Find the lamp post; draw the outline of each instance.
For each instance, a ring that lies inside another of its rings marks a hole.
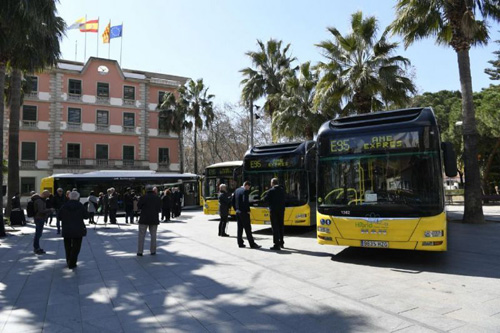
[[[259,110],[260,108],[260,106],[256,105],[253,104],[253,100],[250,105],[250,147],[253,147],[254,145],[254,125],[253,127],[254,116],[253,109]]]

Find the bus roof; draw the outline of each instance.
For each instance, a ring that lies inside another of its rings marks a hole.
[[[314,141],[305,141],[301,142],[281,143],[273,144],[269,145],[255,146],[251,148],[246,152],[245,157],[252,156],[257,156],[279,154],[304,154],[306,151],[306,146],[308,150],[314,143],[315,145]]]
[[[176,178],[180,179],[187,178],[195,178],[199,176],[189,173],[158,173],[152,170],[137,171],[131,170],[102,170],[100,171],[95,171],[84,173],[80,173],[74,174],[70,173],[62,174],[55,174],[49,177],[60,178],[112,178],[116,177],[125,178]]]
[[[207,169],[210,168],[229,167],[238,167],[243,165],[243,161],[225,161],[227,162],[222,162],[213,164],[206,167]]]

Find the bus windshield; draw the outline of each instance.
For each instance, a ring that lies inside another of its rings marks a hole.
[[[226,184],[228,193],[233,193],[235,189],[239,186],[236,181],[232,178],[216,177],[209,177],[211,178],[206,178],[205,183],[205,199],[217,199],[219,192],[219,184]]]
[[[246,174],[245,178],[251,182],[250,199],[250,204],[254,206],[266,207],[267,205],[261,200],[270,188],[270,182],[272,178],[278,178],[280,185],[284,187],[286,194],[286,206],[288,207],[305,205],[308,201],[308,192],[306,178],[306,172],[302,170],[281,170],[283,171],[254,172]]]
[[[442,182],[438,181],[441,177],[439,150],[426,144],[417,144],[417,149],[398,149],[394,151],[361,151],[347,152],[320,158],[318,178],[318,210],[324,214],[342,216],[365,217],[419,217],[436,215],[442,212],[444,208]],[[427,149],[422,149],[423,145],[427,145]]]

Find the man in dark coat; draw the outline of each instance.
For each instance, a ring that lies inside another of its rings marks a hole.
[[[131,189],[129,186],[126,190],[125,194],[123,196],[123,200],[125,211],[125,222],[128,223],[129,219],[131,224],[133,223],[133,218],[134,220],[133,213],[133,196],[131,193]]]
[[[58,188],[53,198],[53,208],[55,209],[57,233],[59,234],[60,232],[61,227],[60,220],[58,216],[59,211],[67,200],[66,201],[66,197],[62,188]]]
[[[151,185],[146,185],[146,194],[139,199],[138,207],[141,211],[139,222],[138,249],[137,256],[142,256],[143,254],[144,243],[146,231],[149,228],[151,238],[150,251],[151,255],[156,255],[156,244],[157,230],[159,222],[159,214],[161,211],[161,199],[155,194]]]
[[[283,187],[279,185],[279,182],[277,178],[273,178],[271,181],[271,188],[266,194],[262,200],[267,203],[269,207],[272,230],[273,234],[273,238],[274,246],[269,249],[276,250],[280,250],[280,248],[284,247],[284,242],[283,238],[284,230],[285,197],[285,191]]]
[[[239,248],[244,248],[245,246],[243,239],[243,230],[245,230],[246,236],[251,248],[259,249],[261,246],[255,243],[253,237],[251,228],[250,217],[250,212],[249,195],[251,184],[249,181],[245,181],[242,187],[236,189],[234,193],[233,198],[232,204],[236,211],[237,219],[237,239]]]
[[[170,189],[166,189],[162,198],[161,197],[162,205],[162,221],[168,222],[171,218],[172,195],[172,194]]]
[[[225,231],[228,220],[229,211],[231,206],[231,197],[227,191],[227,187],[224,183],[219,186],[220,193],[218,197],[219,205],[219,212],[220,216],[219,231],[218,236],[223,237],[230,237]]]
[[[34,221],[36,226],[34,240],[33,244],[34,248],[34,253],[38,255],[47,253],[40,247],[39,241],[43,233],[44,225],[48,215],[53,212],[53,208],[51,209],[46,208],[46,199],[50,196],[50,192],[48,190],[44,190],[41,195],[36,194],[38,193],[33,194],[31,199],[34,203]]]
[[[64,239],[64,243],[66,256],[66,261],[69,269],[73,269],[77,267],[78,256],[81,248],[82,237],[86,235],[86,229],[84,219],[89,219],[89,214],[87,210],[79,200],[80,194],[73,190],[69,195],[69,201],[67,201],[59,211],[58,216],[62,222],[62,235]]]

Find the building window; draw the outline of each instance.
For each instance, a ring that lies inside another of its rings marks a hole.
[[[30,91],[31,93],[38,92],[38,77],[34,76],[28,76],[27,81],[28,85],[29,83]]]
[[[96,121],[97,128],[107,128],[109,125],[109,111],[103,110],[97,110]]]
[[[158,95],[159,99],[158,98],[158,103],[160,106],[163,102],[163,98],[166,93],[165,91],[159,91]]]
[[[70,159],[79,159],[80,157],[80,144],[72,143],[68,143],[67,146],[67,158]]]
[[[123,146],[123,163],[125,166],[129,166],[134,164],[135,154],[135,150],[134,146]]]
[[[69,91],[68,89],[69,94],[74,95],[81,95],[82,93],[82,82],[81,80],[69,79]]]
[[[124,99],[127,100],[135,100],[135,87],[131,86],[124,86]]]
[[[23,122],[23,126],[36,126],[37,118],[37,107],[32,105],[23,105],[22,118]]]
[[[166,117],[162,115],[162,113],[161,111],[158,115],[158,130],[160,135],[167,135],[169,131],[168,132],[167,126]]]
[[[159,148],[158,160],[159,164],[169,164],[169,148]]]
[[[71,124],[81,124],[81,109],[77,108],[68,108],[68,123]]]
[[[22,142],[21,145],[21,160],[26,161],[35,161],[36,159],[36,143],[34,142]]]
[[[123,114],[123,123],[124,131],[131,131],[131,132],[135,131],[135,114],[133,113],[127,113],[127,112]]]
[[[101,144],[97,144],[96,147],[96,159],[101,160],[107,160],[108,158],[108,145]]]
[[[99,82],[97,84],[97,96],[100,97],[109,97],[109,83],[105,83]]]
[[[21,177],[20,181],[21,189],[21,195],[30,195],[31,190],[32,191],[35,191],[35,187],[36,179],[35,177]]]

